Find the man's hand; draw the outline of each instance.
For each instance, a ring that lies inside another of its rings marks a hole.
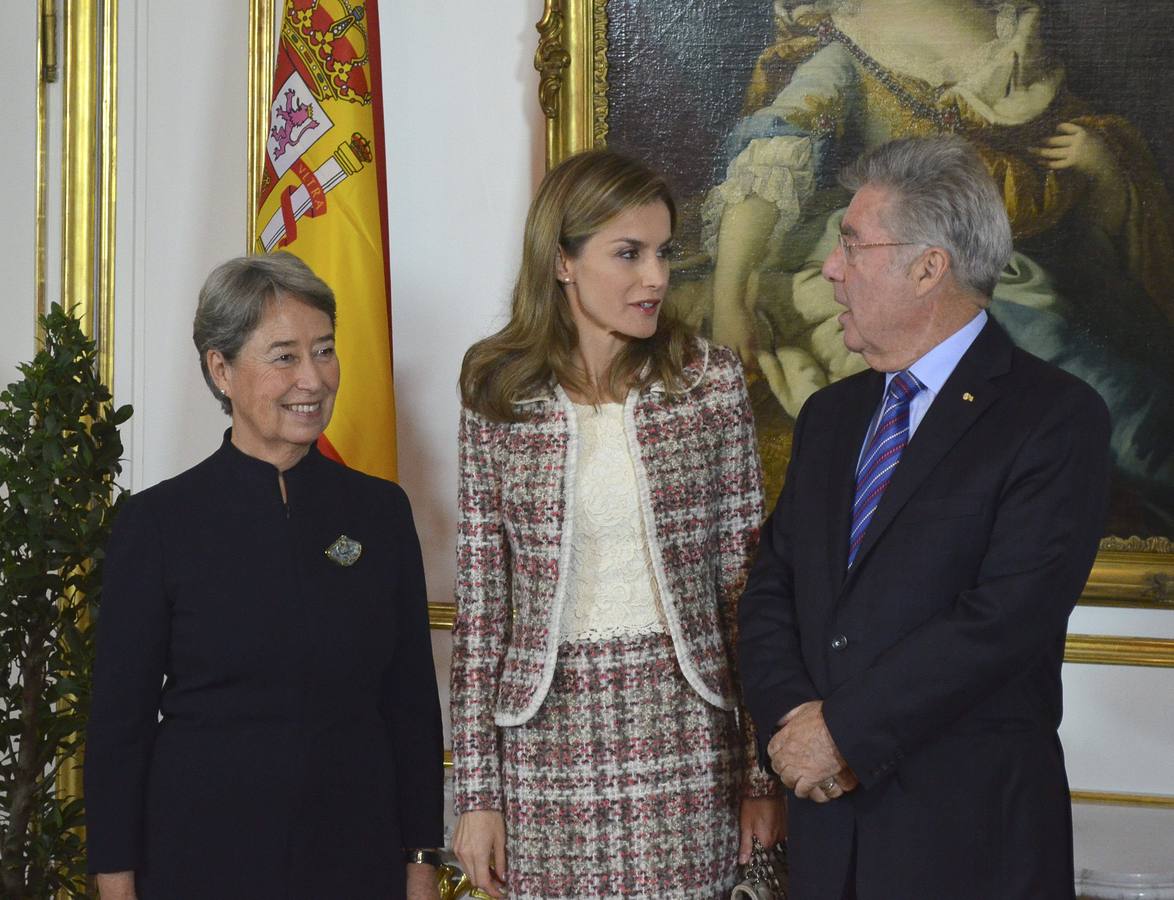
[[[787,787],[794,791],[797,797],[822,802],[837,798],[857,786],[858,782],[838,750],[826,726],[822,713],[822,701],[809,701],[791,710],[783,719],[783,727],[772,737],[767,749],[773,768]]]

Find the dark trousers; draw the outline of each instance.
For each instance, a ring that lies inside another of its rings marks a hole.
[[[842,894],[842,900],[857,900],[856,881],[856,872],[857,838],[854,830],[852,844],[852,848],[845,883]]]

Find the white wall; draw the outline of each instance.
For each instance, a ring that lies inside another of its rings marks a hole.
[[[5,27],[0,42],[0,73],[5,89],[5,134],[0,143],[0,173],[4,173],[4,201],[0,218],[0,270],[3,287],[0,296],[0,389],[16,378],[16,365],[29,358],[34,350],[34,277],[34,240],[36,168],[35,151],[36,108],[36,43],[30,38],[37,33],[36,3],[21,3],[5,9]]]
[[[531,62],[538,37],[534,27],[542,12],[541,0],[488,3],[464,0],[445,4],[384,4],[380,9],[388,160],[389,226],[399,479],[411,498],[424,553],[429,596],[433,602],[452,602],[454,584],[458,397],[456,383],[464,349],[502,324],[518,259],[520,235],[530,196],[544,169],[544,120],[537,102],[537,77]],[[451,656],[450,634],[437,631],[432,635],[448,743],[448,663]]]
[[[124,0],[120,3],[118,229],[116,281],[116,398],[135,406],[129,434],[123,436],[130,459],[127,484],[139,490],[188,467],[211,453],[228,423],[202,382],[191,336],[191,321],[200,284],[214,264],[246,251],[247,5],[239,0],[205,0],[196,16],[185,3]]]
[[[543,0],[453,0],[443,3],[402,0],[381,5],[388,161],[394,345],[401,480],[411,496],[425,552],[430,600],[447,603],[452,598],[456,484],[457,373],[464,348],[499,324],[506,307],[526,204],[542,169],[543,128],[532,64]],[[239,0],[205,0],[197,16],[176,0],[121,0],[116,395],[137,408],[128,435],[128,484],[140,489],[192,465],[215,448],[226,423],[200,377],[189,330],[197,289],[213,264],[246,251],[246,4]],[[1174,716],[1170,715],[1173,670],[1066,665],[1066,717],[1063,734],[1074,789],[1174,794]],[[0,241],[5,290],[0,297],[0,379],[32,350],[32,237],[33,131],[32,2],[14,5],[15,22],[0,34],[9,126],[0,147],[0,170],[9,175]],[[1167,848],[1174,844],[1174,816],[1129,809],[1077,808],[1078,852],[1096,854],[1101,868],[1138,835]],[[1075,632],[1174,637],[1174,612],[1080,608],[1071,621]],[[443,694],[447,695],[449,635],[439,631],[432,636]]]
[[[541,0],[489,3],[468,0],[439,4],[394,3],[381,6],[387,143],[394,356],[400,479],[412,499],[425,554],[430,600],[452,602],[455,535],[458,396],[456,386],[461,358],[467,346],[502,323],[519,254],[520,236],[530,194],[543,170],[544,122],[537,100],[537,77],[531,63],[538,36],[533,26],[543,13]]]

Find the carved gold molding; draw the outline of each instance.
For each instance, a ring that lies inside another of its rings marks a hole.
[[[1164,538],[1155,538],[1143,543],[1154,548],[1151,552],[1111,550],[1105,549],[1106,545],[1122,546],[1120,539],[1107,538],[1102,541],[1102,546],[1080,602],[1086,605],[1153,607],[1174,609],[1174,553],[1157,550]],[[1140,539],[1129,539],[1134,542]]]
[[[1166,795],[1072,790],[1071,795],[1073,803],[1077,803],[1135,807],[1144,807],[1170,809],[1174,809],[1174,796]]]
[[[547,118],[552,119],[558,115],[564,71],[570,64],[570,55],[563,46],[563,17],[559,0],[548,0],[543,17],[535,26],[540,36],[534,59],[534,67],[539,73],[539,103]]]
[[[274,13],[276,0],[249,0],[247,115],[248,126],[247,171],[246,252],[253,252],[256,234],[257,200],[263,175],[264,157],[268,134],[270,102],[273,84],[276,48],[275,18]]]
[[[607,54],[607,19],[606,0],[597,0],[593,4],[592,28],[594,65],[592,70],[593,78],[592,103],[592,126],[593,146],[600,147],[605,145],[608,127],[607,77],[608,73]]]
[[[606,6],[602,0],[546,0],[543,17],[536,25],[540,38],[534,61],[535,68],[540,73],[539,101],[546,116],[546,161],[549,168],[575,152],[603,144],[606,136],[607,99],[606,94]]]
[[[1174,667],[1174,640],[1166,639],[1076,634],[1069,634],[1066,641],[1065,661],[1071,663],[1155,667]]]
[[[1115,537],[1111,536],[1101,539],[1100,546],[1101,551],[1114,551],[1160,553],[1170,554],[1174,553],[1174,541],[1167,537],[1155,536],[1144,538],[1138,536],[1126,537]]]

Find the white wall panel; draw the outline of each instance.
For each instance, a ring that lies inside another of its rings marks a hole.
[[[400,479],[412,499],[425,554],[430,597],[435,603],[452,601],[455,535],[458,396],[456,385],[461,358],[469,345],[502,324],[519,255],[521,230],[531,193],[543,170],[544,122],[537,100],[537,77],[531,62],[538,38],[534,26],[543,11],[540,0],[504,3],[463,0],[441,4],[393,3],[380,6],[387,138],[391,277]]]
[[[1065,715],[1061,730],[1071,788],[1077,790],[1174,795],[1174,759],[1170,753],[1174,745],[1174,669],[1145,667],[1068,664],[1064,666]],[[1174,863],[1174,833],[1170,843]]]
[[[1072,613],[1068,629],[1070,633],[1084,634],[1174,639],[1174,608],[1127,608],[1080,606]]]
[[[203,384],[190,334],[198,289],[214,264],[246,251],[246,123],[247,5],[239,0],[205,0],[196,15],[186,4],[124,0],[120,5],[120,116],[119,231],[116,317],[117,355],[116,391],[119,402],[132,402],[136,410],[127,444],[131,455],[131,485],[139,490],[191,466],[217,447],[227,420]]]
[[[17,378],[16,365],[30,358],[35,348],[34,304],[35,276],[35,203],[36,167],[35,151],[37,78],[35,37],[38,29],[35,3],[27,2],[5,7],[5,24],[0,33],[0,72],[4,86],[4,136],[0,143],[0,171],[3,175],[4,200],[0,218],[0,388]]]
[[[1141,873],[1174,873],[1174,809],[1136,808],[1090,804],[1076,804],[1073,809],[1075,854],[1078,870],[1089,869],[1095,872]],[[1117,896],[1138,897],[1143,895],[1122,893]],[[1145,894],[1145,898],[1163,896],[1155,893]]]

